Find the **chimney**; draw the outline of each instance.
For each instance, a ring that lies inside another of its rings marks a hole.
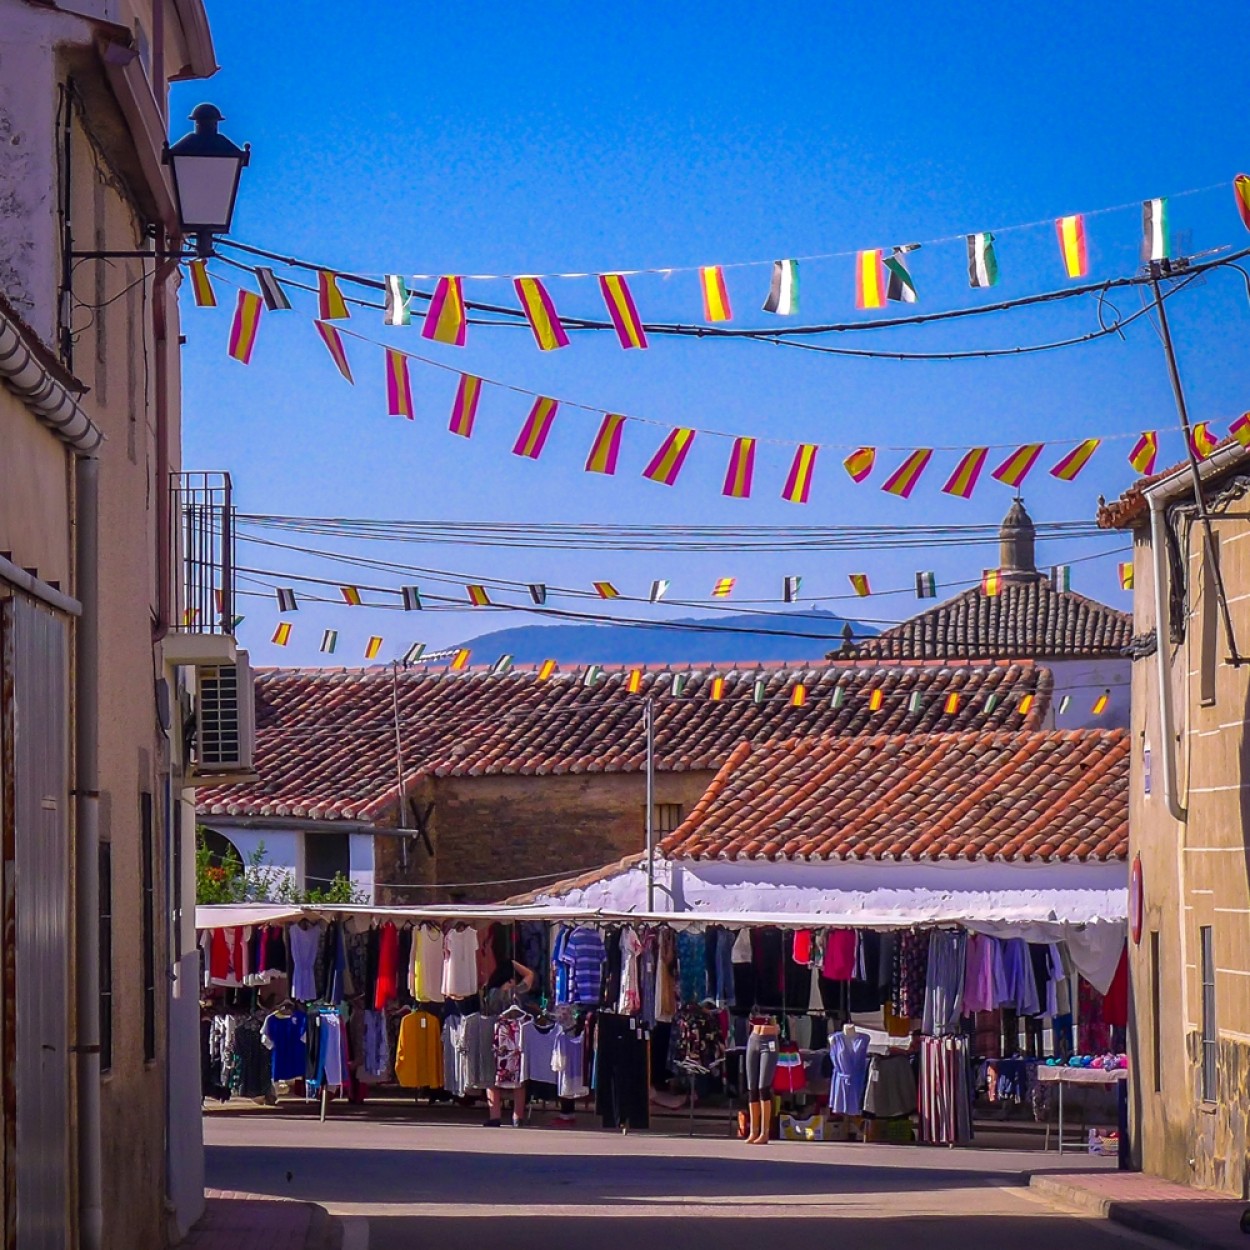
[[[1000,527],[1000,570],[1005,582],[1025,582],[1038,580],[1041,576],[1036,567],[1035,554],[1035,525],[1018,497],[1012,504]]]

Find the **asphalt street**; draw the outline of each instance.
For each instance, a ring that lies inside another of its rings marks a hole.
[[[858,1250],[894,1250],[914,1244],[929,1250],[965,1250],[986,1246],[1017,1250],[1109,1250],[1142,1241],[1110,1225],[1053,1207],[1025,1189],[1029,1171],[1061,1165],[1058,1155],[1024,1151],[776,1142],[759,1149],[722,1136],[608,1133],[588,1127],[561,1131],[545,1127],[488,1129],[475,1124],[415,1124],[399,1119],[310,1118],[265,1112],[205,1119],[209,1188],[312,1200],[345,1220],[344,1250],[388,1250],[499,1246],[519,1250],[558,1245],[592,1246],[595,1250],[671,1246],[681,1250],[844,1244]],[[1069,1171],[1084,1158],[1067,1153],[1061,1163]]]

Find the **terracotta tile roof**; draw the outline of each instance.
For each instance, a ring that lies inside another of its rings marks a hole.
[[[816,734],[1034,728],[1043,721],[1054,685],[1050,670],[1028,662],[873,664],[860,661],[807,668],[773,665],[729,670],[643,669],[642,692],[656,695],[657,768],[668,771],[715,770],[739,742]],[[628,669],[611,670],[589,689],[574,672],[539,683],[531,671],[492,676],[486,673],[413,670],[399,671],[398,692],[406,781],[412,785],[424,776],[526,775],[642,771],[645,755],[640,698],[625,692]],[[198,790],[200,815],[258,816],[371,821],[384,817],[394,802],[396,767],[391,668],[260,670],[255,673],[258,783]],[[805,707],[791,707],[790,694],[798,681],[808,687]],[[716,675],[725,678],[723,701],[710,699],[710,683]],[[958,711],[947,715],[942,704],[952,690],[962,694]],[[675,672],[688,678],[683,697],[670,694]],[[880,711],[869,710],[869,693],[879,687],[884,695]],[[1019,713],[1019,696],[1037,695],[1026,716]],[[765,697],[757,704],[752,694],[757,678],[765,681]],[[832,707],[835,686],[846,692],[840,707]],[[986,711],[986,695],[998,695],[996,707]],[[909,711],[912,694],[920,694],[921,707]]]
[[[1153,474],[1139,479],[1123,492],[1119,498],[1110,502],[1100,501],[1096,517],[1098,526],[1105,529],[1116,529],[1131,528],[1144,524],[1148,514],[1148,506],[1142,492],[1147,487],[1187,466],[1189,462],[1185,460]],[[1219,442],[1212,450],[1211,455],[1238,442],[1229,435]],[[1250,449],[1246,449],[1245,454],[1250,454]]]
[[[682,825],[659,844],[662,854],[677,859],[865,859],[1124,860],[1128,845],[1129,737],[1125,730],[1085,730],[815,737],[754,745],[744,742],[732,754]]]
[[[1053,659],[1118,655],[1132,638],[1132,616],[1072,591],[1056,591],[1047,577],[1034,576],[1026,580],[1006,581],[997,596],[986,596],[978,585],[856,646],[856,654],[883,659],[1020,658]]]

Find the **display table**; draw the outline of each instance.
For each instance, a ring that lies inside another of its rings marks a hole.
[[[1064,1089],[1066,1085],[1076,1085],[1112,1087],[1127,1080],[1129,1074],[1127,1069],[1076,1068],[1065,1066],[1048,1066],[1039,1063],[1037,1070],[1038,1084],[1056,1084],[1058,1088],[1058,1152],[1062,1155],[1064,1147]]]

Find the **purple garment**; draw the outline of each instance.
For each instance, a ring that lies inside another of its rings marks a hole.
[[[831,1112],[849,1115],[862,1115],[869,1065],[869,1039],[867,1034],[858,1031],[850,1038],[843,1032],[836,1033],[830,1043],[830,1055],[832,1067],[829,1107]]]
[[[1040,1006],[1028,943],[1021,938],[1008,939],[1003,945],[1002,953],[1005,978],[1005,996],[998,1005],[1013,1007],[1020,1015],[1033,1016],[1038,1014]]]
[[[963,996],[963,1007],[966,1012],[988,1011],[997,1007],[1006,993],[1006,987],[1000,945],[996,938],[977,933],[970,933],[967,940],[965,974]]]

